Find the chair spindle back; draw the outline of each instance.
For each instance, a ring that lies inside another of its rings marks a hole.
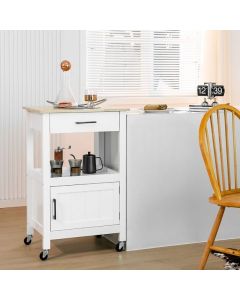
[[[219,200],[224,195],[232,193],[240,190],[238,186],[239,179],[238,181],[239,172],[238,168],[237,149],[240,148],[240,122],[236,122],[240,119],[240,111],[237,109],[227,104],[218,105],[209,110],[204,116],[201,122],[199,130],[199,141],[200,147],[205,164],[210,180],[215,195]]]

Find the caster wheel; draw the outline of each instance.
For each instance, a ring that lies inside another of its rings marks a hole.
[[[49,259],[48,258],[48,250],[43,250],[40,254],[39,256],[42,261]]]
[[[96,235],[96,238],[100,239],[101,237],[102,239],[102,235]]]
[[[119,242],[119,244],[118,242],[115,248],[115,249],[117,252],[121,252],[125,250],[125,242]]]
[[[24,244],[26,245],[30,245],[32,241],[32,235],[28,235],[28,236],[24,238]]]

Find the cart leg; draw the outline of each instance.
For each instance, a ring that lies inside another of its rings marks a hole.
[[[50,238],[44,236],[42,242],[42,249],[50,250],[51,244]]]
[[[49,165],[50,157],[50,138],[49,119],[49,115],[45,113],[42,117],[42,124],[41,137],[42,143],[41,147],[42,169],[42,184],[43,182],[42,189],[43,193],[42,198],[43,220],[42,233],[42,247],[43,251],[40,254],[40,259],[44,260],[48,258],[48,253],[50,249],[50,163]]]
[[[33,236],[34,230],[32,222],[32,204],[33,198],[32,187],[31,176],[30,172],[34,169],[34,134],[33,129],[30,128],[30,125],[26,127],[26,152],[27,154],[26,159],[27,179],[26,177],[27,183],[27,237]],[[31,121],[28,121],[29,125]]]
[[[34,233],[34,229],[32,224],[32,220],[31,207],[30,209],[29,205],[28,203],[27,210],[27,236],[33,236]]]
[[[33,236],[34,232],[34,229],[32,221],[33,217],[32,216],[32,197],[33,197],[31,189],[31,183],[29,178],[27,178],[27,236]]]
[[[50,199],[49,188],[50,187],[47,186],[43,187],[43,222],[42,241],[42,247],[43,251],[40,254],[40,259],[42,260],[46,260],[48,257],[49,252],[50,248],[50,241],[51,243],[50,236],[50,217],[49,219],[50,213],[50,208],[48,204]]]
[[[45,250],[50,250],[50,239],[51,241],[50,232],[50,204],[49,206],[50,198],[50,191],[48,186],[43,186],[43,219],[42,238],[42,249]]]
[[[126,249],[126,242],[127,238],[126,229],[126,197],[126,175],[127,177],[126,170],[126,118],[126,114],[121,112],[120,115],[120,132],[119,136],[120,158],[120,228],[119,239],[118,237],[119,242],[116,247],[117,251],[127,250]]]

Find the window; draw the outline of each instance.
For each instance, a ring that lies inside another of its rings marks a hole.
[[[86,83],[88,89],[96,90],[98,94],[109,97],[114,96],[142,96],[146,97],[173,96],[195,96],[199,77],[199,72],[201,48],[201,33],[176,30],[152,31],[105,30],[107,31],[86,31],[87,60],[86,67],[87,68]]]

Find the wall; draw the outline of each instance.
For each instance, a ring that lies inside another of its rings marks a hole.
[[[80,46],[81,40],[80,31],[0,31],[0,146],[0,207],[23,205],[25,201],[25,116],[22,106],[46,105],[46,100],[54,101],[59,89],[61,77],[61,72],[59,66],[61,60],[68,59],[72,62],[71,79],[72,89],[78,101],[80,98],[80,87],[82,83]],[[52,140],[52,147],[59,145],[66,146],[69,142],[73,147],[73,151],[78,153],[87,151],[91,145],[91,139],[87,145],[78,144],[75,138],[66,139],[66,137],[55,136]]]

